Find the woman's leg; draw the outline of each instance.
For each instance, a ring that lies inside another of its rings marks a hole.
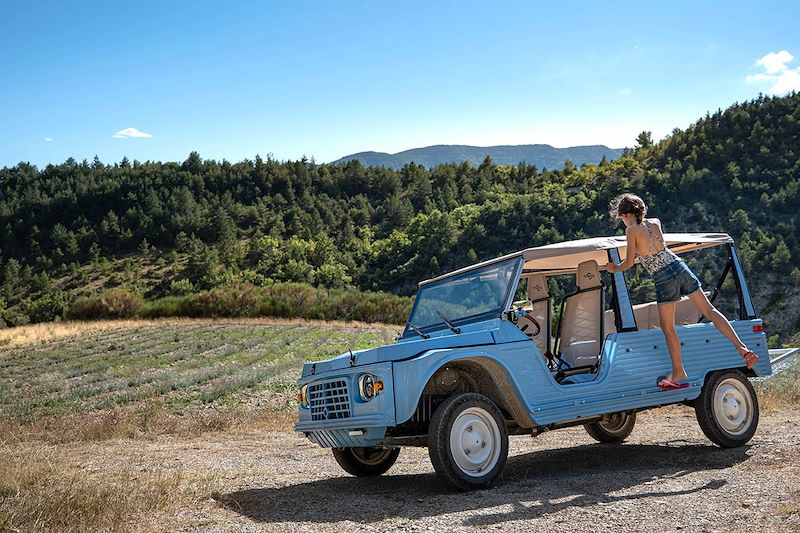
[[[727,338],[731,341],[742,356],[749,350],[738,336],[725,316],[716,309],[709,301],[703,290],[696,290],[688,295],[690,299],[704,316],[712,321],[718,330]]]
[[[675,302],[658,304],[658,309],[660,321],[660,325],[665,337],[670,355],[672,364],[672,372],[666,379],[672,383],[676,383],[686,378],[686,373],[682,362],[680,341],[675,330]]]

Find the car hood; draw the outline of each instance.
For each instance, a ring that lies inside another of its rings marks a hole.
[[[506,321],[498,320],[491,320],[480,324],[465,326],[460,334],[454,334],[448,330],[432,333],[430,339],[424,339],[417,337],[402,340],[394,344],[359,351],[347,352],[334,358],[319,362],[305,363],[303,367],[302,377],[310,376],[347,368],[384,362],[400,361],[412,358],[429,350],[455,348],[503,343],[528,339],[518,329]]]

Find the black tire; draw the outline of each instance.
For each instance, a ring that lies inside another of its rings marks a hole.
[[[599,442],[604,443],[618,443],[623,441],[632,433],[636,420],[636,412],[629,413],[620,413],[616,419],[607,421],[602,421],[585,424],[584,427],[590,436]]]
[[[428,435],[428,445],[430,458],[435,471],[450,486],[463,491],[478,489],[486,487],[496,480],[502,472],[508,456],[508,433],[503,416],[495,404],[485,396],[474,393],[465,393],[452,396],[443,402],[436,410],[430,423]]]
[[[754,436],[759,420],[759,408],[756,393],[751,383],[740,370],[726,370],[711,373],[707,377],[700,395],[695,402],[696,417],[703,432],[712,442],[723,448],[739,447],[747,443]]]
[[[370,477],[382,475],[390,469],[398,458],[400,452],[400,448],[361,447],[359,448],[332,448],[333,455],[338,464],[348,473],[357,477]]]

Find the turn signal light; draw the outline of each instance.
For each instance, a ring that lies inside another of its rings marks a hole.
[[[764,331],[764,327],[762,324],[758,324],[753,326],[753,332],[759,333]]]
[[[369,401],[382,392],[384,388],[383,382],[376,377],[370,374],[364,374],[358,380],[360,396],[363,401]]]

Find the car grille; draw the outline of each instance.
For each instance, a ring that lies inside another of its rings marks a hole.
[[[344,380],[336,380],[319,383],[314,383],[309,386],[309,403],[311,411],[312,420],[326,420],[348,418],[351,416],[350,402],[347,382]]]

